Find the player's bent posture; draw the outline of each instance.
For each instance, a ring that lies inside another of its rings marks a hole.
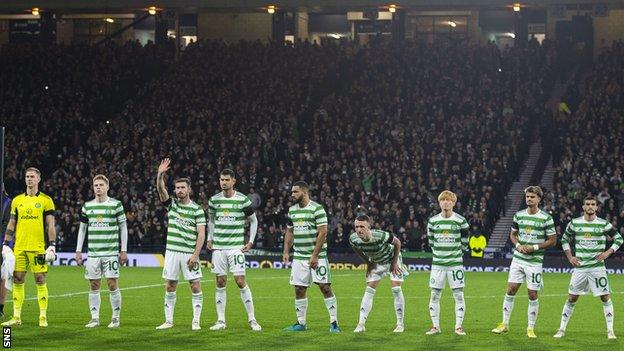
[[[13,299],[13,317],[8,321],[1,324],[5,326],[21,325],[21,312],[25,294],[24,289],[24,281],[27,269],[33,272],[37,288],[37,298],[40,311],[39,326],[47,327],[48,288],[46,282],[46,274],[48,270],[47,262],[53,260],[56,252],[55,245],[56,236],[54,215],[55,207],[52,199],[47,195],[39,191],[38,185],[41,180],[41,172],[36,168],[32,167],[27,169],[25,174],[26,192],[14,198],[11,205],[11,216],[5,233],[4,246],[9,250],[9,243],[15,235],[15,268],[13,276],[14,280],[12,293]],[[44,250],[45,243],[44,228],[45,223],[49,244],[48,248]]]
[[[236,181],[234,171],[225,168],[220,174],[220,184],[222,191],[209,199],[209,215],[207,249],[213,250],[212,259],[212,271],[216,276],[216,284],[215,301],[217,313],[217,321],[209,330],[221,330],[226,328],[225,314],[226,304],[226,286],[228,272],[232,272],[234,279],[240,290],[240,296],[248,315],[248,323],[252,330],[260,332],[261,328],[255,318],[254,307],[252,293],[245,280],[245,253],[251,249],[257,232],[258,222],[250,201],[248,197],[234,190]],[[246,245],[244,241],[245,217],[250,220],[249,240]]]
[[[109,181],[106,176],[99,174],[93,178],[93,187],[95,199],[87,202],[82,206],[80,214],[80,223],[75,256],[76,260],[79,265],[83,264],[82,249],[85,237],[88,236],[88,258],[85,265],[85,279],[90,280],[90,290],[88,300],[92,319],[84,326],[91,329],[100,325],[99,316],[101,300],[100,291],[100,285],[102,277],[106,278],[110,294],[109,296],[112,312],[109,328],[117,328],[120,324],[120,314],[122,302],[121,292],[118,287],[118,282],[120,266],[127,261],[127,249],[128,233],[125,213],[122,203],[118,200],[108,197]],[[121,239],[121,252],[118,246]]]
[[[603,304],[603,310],[606,322],[608,339],[616,339],[613,327],[614,323],[614,311],[610,296],[610,289],[604,260],[616,251],[623,244],[623,238],[607,220],[597,217],[597,201],[595,197],[589,196],[584,199],[583,209],[584,215],[571,221],[568,225],[562,237],[562,247],[570,263],[574,266],[568,292],[569,296],[563,308],[560,327],[554,337],[559,338],[563,337],[569,320],[574,310],[575,305],[580,295],[585,295],[591,290],[594,296],[599,296]],[[603,252],[608,236],[612,238],[613,242],[609,249]],[[571,252],[571,245],[572,241],[575,249],[575,257]]]
[[[165,158],[158,167],[157,186],[159,198],[168,211],[168,223],[165,259],[162,276],[166,281],[166,288],[164,310],[166,321],[155,329],[167,329],[173,327],[173,319],[176,300],[176,293],[179,276],[181,272],[185,280],[189,281],[192,294],[191,300],[193,311],[192,330],[200,330],[200,319],[203,302],[203,297],[200,284],[202,275],[199,259],[200,253],[205,240],[205,230],[206,224],[205,213],[201,206],[190,199],[191,183],[189,178],[179,178],[174,181],[176,199],[172,199],[168,194],[165,184],[164,175],[170,168],[170,159]]]
[[[427,229],[427,235],[433,254],[432,266],[429,284],[431,291],[429,306],[429,311],[433,326],[425,333],[430,336],[441,333],[440,324],[440,299],[447,280],[455,301],[455,333],[462,336],[466,334],[463,328],[463,322],[465,311],[464,289],[465,285],[463,263],[463,250],[467,248],[467,242],[469,234],[469,225],[464,217],[454,212],[453,208],[457,201],[457,197],[453,192],[446,190],[439,194],[438,199],[441,212],[428,220]]]
[[[289,251],[294,242],[294,254],[291,271],[290,282],[295,288],[295,308],[298,322],[284,330],[290,331],[305,331],[308,300],[306,294],[308,288],[312,282],[318,285],[325,299],[325,303],[330,319],[330,332],[340,332],[337,319],[337,301],[331,289],[331,279],[327,257],[327,216],[323,206],[309,199],[309,185],[301,180],[293,184],[291,191],[291,197],[295,204],[288,209],[288,224],[284,240],[283,261],[286,266],[289,262]]]
[[[532,339],[537,337],[534,331],[539,309],[538,291],[543,287],[542,268],[545,249],[554,246],[556,242],[556,233],[551,215],[541,210],[539,206],[543,193],[539,186],[530,186],[525,189],[525,201],[528,209],[518,211],[513,218],[510,239],[515,248],[509,271],[507,291],[503,304],[503,320],[492,332],[498,334],[507,332],[516,294],[522,282],[526,280],[529,300],[528,307],[528,317],[527,336]]]
[[[405,304],[401,286],[406,272],[402,270],[401,247],[401,241],[389,232],[371,228],[371,218],[366,215],[359,215],[354,222],[355,232],[350,235],[349,240],[353,250],[367,265],[366,278],[367,286],[361,302],[359,320],[354,333],[365,332],[365,324],[372,307],[375,293],[381,279],[386,275],[390,275],[396,319],[395,333],[400,333],[404,331],[404,314]]]

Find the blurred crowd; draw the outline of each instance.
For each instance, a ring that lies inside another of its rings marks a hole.
[[[557,141],[553,159],[556,169],[553,189],[549,189],[545,196],[545,207],[553,213],[558,234],[562,234],[570,220],[582,214],[582,201],[585,196],[591,194],[597,197],[599,204],[599,216],[608,219],[620,233],[624,233],[624,141],[624,42],[618,41],[598,57],[592,70],[574,90],[574,95],[579,95],[578,108],[572,109],[571,114],[562,114],[557,124]]]
[[[542,46],[533,41],[524,47],[501,50],[494,45],[404,43],[401,47],[377,41],[363,47],[352,44],[276,46],[272,43],[204,41],[190,45],[175,62],[173,46],[165,45],[47,46],[7,44],[0,51],[0,112],[7,128],[5,183],[11,196],[23,191],[23,170],[28,166],[39,167],[43,173],[41,188],[56,201],[59,244],[63,250],[74,250],[80,205],[92,197],[91,176],[104,172],[111,181],[110,195],[123,201],[128,215],[130,251],[152,251],[162,249],[166,233],[166,216],[154,187],[158,160],[171,156],[173,169],[170,176],[190,176],[193,182],[193,198],[205,207],[210,196],[219,191],[218,172],[228,166],[237,173],[237,189],[250,197],[260,220],[257,248],[278,248],[282,243],[291,185],[299,179],[311,183],[311,197],[325,206],[330,221],[329,246],[336,250],[347,247],[354,217],[361,212],[371,214],[377,226],[397,234],[406,249],[428,250],[425,232],[427,218],[437,210],[436,196],[445,188],[457,192],[459,200],[455,210],[466,217],[473,231],[488,235],[504,208],[505,195],[517,174],[531,142],[538,136],[547,96],[553,51],[547,42]],[[592,154],[591,161],[612,167],[611,177],[621,173],[609,158],[619,158],[618,142],[572,137],[561,158],[564,165],[567,153],[592,142],[602,159]],[[595,104],[612,108],[604,93],[607,88],[621,92],[621,71],[619,81],[606,88],[602,77],[593,79],[587,88],[595,93]],[[621,138],[622,122],[615,128],[596,128]],[[583,132],[596,131],[579,119],[578,126]],[[609,187],[610,202],[619,196]],[[601,62],[605,69],[613,63]]]

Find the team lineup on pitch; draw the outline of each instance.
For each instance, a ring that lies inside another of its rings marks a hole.
[[[209,199],[207,216],[202,207],[191,200],[191,180],[177,177],[174,182],[175,197],[169,197],[165,179],[171,160],[165,158],[158,167],[156,186],[162,204],[168,211],[167,243],[162,277],[165,281],[164,323],[154,327],[158,330],[173,329],[180,277],[189,282],[192,311],[191,331],[201,330],[203,302],[202,273],[199,256],[204,248],[212,252],[211,272],[215,274],[215,307],[217,318],[210,331],[226,330],[227,279],[230,272],[238,289],[249,329],[258,333],[264,329],[256,318],[254,297],[246,279],[245,253],[253,247],[257,229],[257,220],[249,198],[235,190],[236,179],[233,170],[225,169],[219,175],[221,191]],[[11,219],[7,227],[3,249],[4,262],[14,262],[13,268],[3,264],[3,276],[12,273],[13,317],[2,326],[18,326],[22,324],[22,307],[25,301],[24,278],[28,269],[35,275],[40,327],[48,327],[47,313],[49,298],[69,297],[86,293],[72,293],[49,296],[46,280],[48,263],[55,259],[54,204],[51,198],[39,191],[40,171],[29,167],[25,175],[26,193],[15,198],[11,206]],[[111,308],[110,329],[121,328],[122,290],[150,288],[161,285],[118,287],[120,268],[127,260],[127,230],[122,202],[108,197],[109,181],[103,174],[93,177],[94,199],[85,203],[80,212],[80,226],[76,249],[76,262],[85,266],[84,278],[89,281],[88,301],[91,318],[84,327],[90,329],[100,327],[101,296],[100,285],[102,278],[106,278]],[[339,306],[328,261],[326,237],[328,220],[323,206],[310,198],[310,187],[303,180],[293,183],[282,259],[291,269],[289,282],[294,289],[295,323],[282,329],[286,332],[303,332],[308,330],[308,288],[315,285],[319,287],[327,313],[330,333],[342,333],[338,317]],[[579,296],[590,293],[601,299],[608,339],[615,339],[613,303],[604,261],[622,245],[623,239],[608,221],[596,217],[597,199],[588,195],[584,200],[583,215],[570,222],[562,238],[565,255],[574,269],[555,338],[563,338]],[[526,282],[528,298],[526,337],[537,338],[535,327],[540,310],[539,293],[544,284],[542,270],[544,251],[556,243],[553,218],[539,207],[543,192],[538,186],[530,186],[525,191],[526,209],[516,212],[510,232],[510,238],[515,247],[502,306],[502,322],[490,331],[495,334],[507,334],[518,289]],[[465,338],[464,320],[466,315],[465,276],[462,262],[469,230],[466,219],[453,211],[458,196],[446,189],[437,198],[440,212],[427,221],[427,236],[434,255],[428,283],[430,293],[428,309],[432,327],[424,334],[431,336],[442,333],[441,312],[442,292],[448,284],[451,290],[455,313],[454,334]],[[365,288],[354,333],[363,333],[380,284],[385,276],[389,277],[395,318],[394,333],[404,333],[406,302],[410,297],[403,292],[403,283],[409,273],[401,258],[401,242],[391,233],[374,227],[374,219],[365,214],[354,217],[354,232],[348,238],[353,250],[366,264]],[[89,249],[89,260],[83,261],[82,249],[85,238]],[[48,248],[44,250],[44,217],[47,225]],[[249,221],[249,239],[245,243],[245,228]],[[605,252],[608,237],[613,241]],[[477,295],[468,298],[486,297]]]

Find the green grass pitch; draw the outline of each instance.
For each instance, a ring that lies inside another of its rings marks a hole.
[[[185,282],[179,286],[174,328],[159,332],[154,328],[163,322],[164,287],[160,268],[126,268],[122,270],[120,282],[123,296],[123,305],[120,330],[109,330],[105,327],[111,316],[107,292],[102,293],[101,320],[104,326],[89,330],[83,327],[90,318],[87,299],[88,285],[81,267],[51,267],[48,279],[50,298],[48,314],[50,327],[44,329],[37,326],[38,309],[32,274],[28,276],[26,290],[27,297],[22,314],[23,325],[12,328],[12,348],[21,350],[163,350],[378,350],[623,350],[624,329],[624,276],[610,276],[615,308],[615,332],[621,339],[610,341],[606,339],[606,329],[600,301],[592,296],[582,296],[578,303],[564,339],[556,340],[552,336],[558,328],[570,274],[544,274],[545,287],[540,294],[540,309],[536,329],[538,339],[530,340],[525,335],[527,312],[526,287],[518,294],[508,335],[494,335],[490,331],[501,319],[501,306],[506,284],[507,273],[466,273],[466,299],[467,309],[464,326],[468,335],[463,338],[454,334],[454,303],[449,289],[445,289],[442,301],[441,335],[428,336],[424,334],[430,325],[428,310],[428,272],[412,273],[406,280],[403,288],[406,299],[406,332],[398,335],[392,333],[395,323],[392,297],[388,280],[384,280],[378,289],[364,335],[352,333],[358,318],[359,304],[365,287],[363,271],[332,271],[333,288],[339,303],[339,320],[343,333],[334,335],[328,332],[328,315],[317,286],[309,288],[308,331],[300,333],[289,333],[281,330],[295,321],[293,288],[288,284],[289,270],[247,270],[248,282],[253,292],[257,319],[264,329],[256,334],[249,330],[237,288],[231,276],[228,283],[227,318],[228,330],[213,333],[207,329],[217,319],[214,304],[214,276],[205,268],[203,281],[204,303],[201,331],[192,332],[190,328],[191,314],[190,290]],[[9,301],[5,307],[5,321],[12,313],[12,305]]]

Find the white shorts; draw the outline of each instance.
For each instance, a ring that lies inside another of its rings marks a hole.
[[[404,282],[404,277],[408,274],[403,274],[397,275],[391,272],[391,264],[389,263],[387,264],[377,264],[376,266],[370,273],[366,278],[366,283],[370,282],[377,281],[381,280],[384,276],[389,275],[391,281]]]
[[[309,286],[313,283],[322,283],[331,284],[331,276],[329,268],[329,264],[328,259],[324,258],[318,260],[318,264],[316,269],[311,269],[308,260],[293,260],[291,268],[290,284],[296,286]]]
[[[109,257],[87,257],[85,264],[85,279],[94,280],[98,280],[103,278],[101,277],[119,279],[120,264],[118,256],[111,256]]]
[[[193,254],[170,251],[166,251],[165,254],[164,266],[162,276],[164,279],[172,281],[178,281],[180,273],[182,273],[185,280],[190,281],[201,279],[202,275],[201,266],[199,262],[191,269],[188,268],[187,261]]]
[[[433,289],[438,289],[442,290],[445,286],[447,281],[450,288],[453,289],[460,289],[465,287],[464,271],[462,267],[452,267],[444,268],[432,267],[430,275],[429,287]]]
[[[516,260],[512,260],[509,271],[508,280],[509,283],[517,283],[522,284],[526,280],[528,290],[540,291],[544,284],[542,273],[542,266],[538,266],[517,262]]]
[[[212,254],[212,272],[218,276],[222,276],[226,275],[230,272],[237,276],[245,275],[245,256],[240,249],[215,249]]]
[[[575,269],[573,270],[569,287],[568,293],[574,295],[585,295],[591,290],[593,296],[600,296],[610,294],[611,290],[609,284],[606,270],[605,268],[597,270],[581,270]]]

